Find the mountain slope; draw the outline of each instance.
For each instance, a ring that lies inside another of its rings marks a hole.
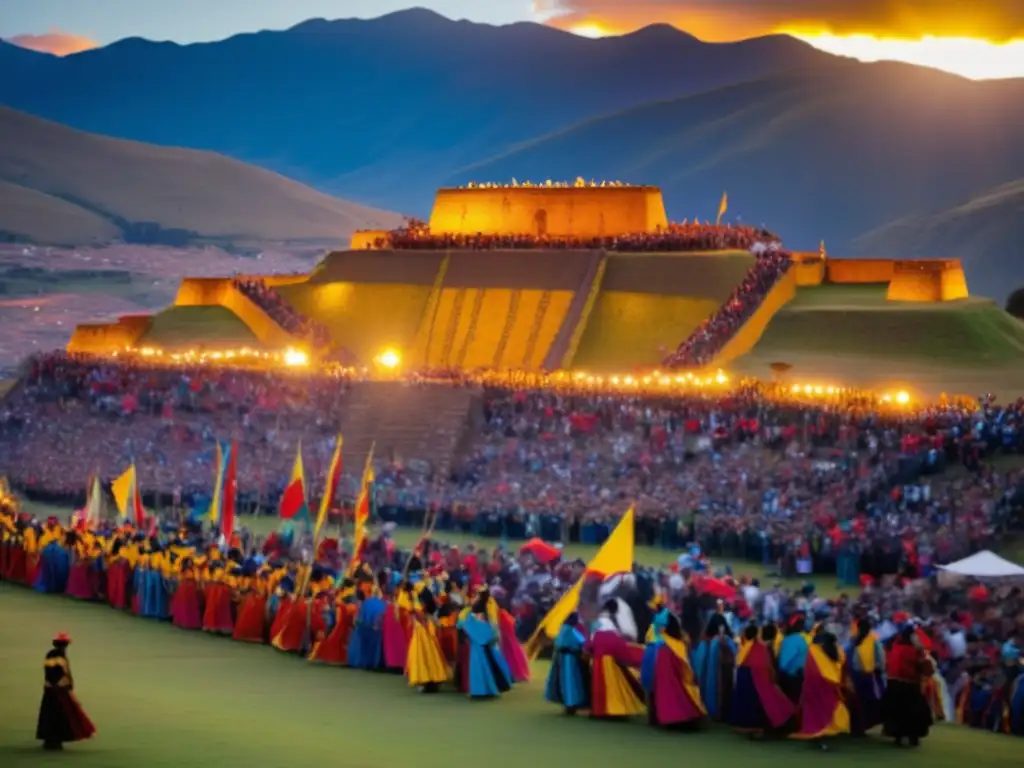
[[[394,209],[426,213],[435,186],[452,170],[592,116],[791,69],[823,65],[836,59],[792,38],[775,36],[730,44],[706,44],[668,26],[653,26],[623,37],[592,40],[536,24],[524,23],[498,27],[450,20],[428,11],[410,10],[370,20],[312,20],[285,31],[239,35],[220,42],[182,46],[131,39],[57,60],[15,79],[0,78],[0,102],[86,130],[160,144],[212,150],[271,169],[323,189]]]
[[[180,230],[204,238],[244,241],[324,240],[345,241],[357,227],[394,226],[401,217],[333,198],[273,173],[207,152],[160,147],[85,133],[0,106],[0,181],[7,183],[0,192],[11,205],[0,205],[0,231],[39,241],[60,242],[106,239],[121,232],[140,237],[141,223],[154,222],[163,230]]]
[[[892,63],[832,67],[745,83],[676,100],[655,103],[581,124],[454,174],[448,182],[587,177],[662,185],[671,218],[714,218],[723,190],[729,191],[730,208],[726,218],[770,225],[794,248],[815,248],[822,238],[836,255],[852,255],[854,238],[904,216],[943,209],[1024,174],[1024,80],[973,82],[943,73]]]
[[[969,266],[969,288],[972,293],[992,297],[1002,304],[1011,291],[1024,285],[1024,271],[1021,267],[1021,244],[1024,240],[1024,178],[975,195],[971,200],[935,213],[902,218],[864,235],[855,241],[854,248],[859,255],[879,256],[966,258]]]

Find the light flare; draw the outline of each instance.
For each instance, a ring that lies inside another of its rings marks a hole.
[[[811,32],[783,29],[781,33],[790,35],[828,53],[850,57],[864,62],[897,61],[941,70],[975,80],[1024,77],[1024,40],[1018,39],[999,43],[979,38],[926,36],[915,39],[907,39],[866,34],[839,35],[827,32]]]
[[[584,22],[586,23],[577,24],[569,28],[570,32],[578,36],[595,39],[609,36],[616,33],[596,22]]]

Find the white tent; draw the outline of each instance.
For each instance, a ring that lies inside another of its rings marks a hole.
[[[948,574],[983,579],[1024,578],[1024,568],[1000,557],[990,551],[985,550],[953,563],[938,567]]]

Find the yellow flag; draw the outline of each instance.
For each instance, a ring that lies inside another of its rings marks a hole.
[[[630,571],[633,565],[634,555],[634,508],[632,505],[594,557],[587,566],[587,570],[607,574]],[[573,586],[546,615],[525,647],[527,655],[533,660],[540,653],[544,638],[553,639],[557,634],[566,618],[576,609],[584,577],[581,577]]]
[[[135,469],[133,463],[123,474],[113,481],[112,486],[112,492],[121,517],[124,519],[130,518],[129,511],[133,496],[133,490],[135,483]]]
[[[727,192],[723,192],[723,195],[719,206],[718,213],[716,221],[716,225],[720,224],[721,219],[727,211],[728,207],[728,201]]]
[[[215,475],[215,479],[213,489],[213,494],[209,511],[209,516],[212,524],[216,525],[219,521],[222,502],[222,493],[224,482],[225,470],[224,453],[221,442],[218,440],[216,444]]]

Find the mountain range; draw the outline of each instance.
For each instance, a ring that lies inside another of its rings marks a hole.
[[[971,286],[1001,298],[1019,281],[1009,258],[1018,226],[1003,217],[1019,209],[1024,171],[1024,80],[972,81],[932,70],[894,63],[866,64],[831,56],[785,35],[710,45],[664,24],[623,36],[591,40],[532,23],[494,26],[451,20],[418,8],[371,20],[308,21],[288,30],[237,35],[221,42],[185,45],[130,39],[61,59],[0,44],[0,71],[15,73],[0,80],[0,103],[82,129],[125,139],[218,152],[362,203],[423,216],[436,186],[473,180],[616,179],[662,186],[671,218],[713,218],[724,190],[730,197],[729,219],[769,225],[794,248],[815,248],[822,239],[833,256],[956,256],[964,258]]]

